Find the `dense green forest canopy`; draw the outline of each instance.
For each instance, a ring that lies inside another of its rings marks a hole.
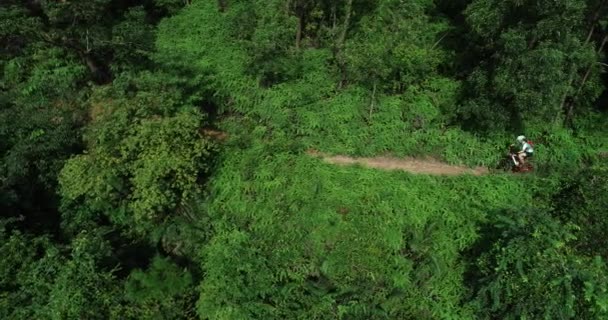
[[[1,319],[608,319],[608,108],[608,79],[605,74],[608,33],[608,1],[602,0],[128,0],[5,0],[0,3],[0,312]],[[430,158],[450,164],[491,168],[488,175],[435,176],[329,164],[309,155],[310,150],[347,156],[381,156]],[[535,141],[535,172],[523,175],[493,170],[520,133]]]

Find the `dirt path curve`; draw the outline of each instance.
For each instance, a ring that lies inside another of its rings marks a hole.
[[[366,167],[375,168],[383,170],[399,170],[419,174],[444,175],[460,175],[464,174],[479,175],[489,174],[488,169],[484,167],[470,168],[462,166],[454,166],[443,163],[436,160],[428,159],[400,158],[382,156],[370,158],[356,158],[345,156],[332,156],[313,150],[308,150],[307,154],[323,159],[325,162],[338,165],[350,165],[359,164]]]

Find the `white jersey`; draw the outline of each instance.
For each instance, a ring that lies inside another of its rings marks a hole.
[[[520,151],[528,153],[532,153],[534,152],[533,148],[529,143],[525,142],[522,145],[522,150]]]

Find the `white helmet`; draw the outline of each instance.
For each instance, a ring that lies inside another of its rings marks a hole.
[[[525,136],[521,135],[517,137],[517,141],[521,143],[522,143],[526,140]]]

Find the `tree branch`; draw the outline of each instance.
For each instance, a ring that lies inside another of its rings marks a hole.
[[[592,70],[595,63],[595,62],[591,64],[590,64],[587,69],[576,92],[575,93],[572,97],[572,99],[576,98],[579,95],[587,81],[590,75]],[[571,119],[573,113],[574,105],[574,101],[571,101],[568,106],[568,108],[565,119],[564,118],[564,123],[569,123]],[[597,51],[598,54],[600,54],[608,41],[608,34],[607,32],[603,39],[600,46]]]

